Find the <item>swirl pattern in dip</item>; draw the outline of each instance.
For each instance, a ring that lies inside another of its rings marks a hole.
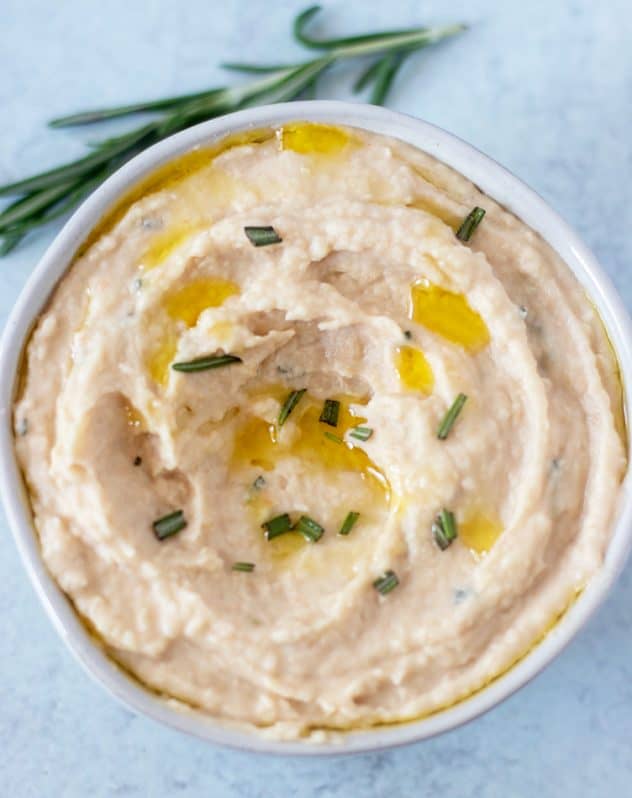
[[[58,286],[28,343],[23,384],[15,406],[16,444],[46,565],[112,658],[149,687],[215,716],[293,738],[317,729],[347,729],[417,717],[462,699],[510,666],[540,638],[601,565],[625,465],[617,367],[598,317],[569,269],[540,237],[453,171],[409,145],[361,131],[298,123],[185,156],[148,182],[97,232]],[[487,212],[468,242],[454,235],[474,205]],[[436,432],[458,394],[468,397],[444,440]],[[456,539],[438,546],[442,511],[453,514]],[[256,247],[246,228],[272,228],[272,243]],[[198,370],[199,360],[228,354],[234,361]],[[321,421],[325,399],[338,415]],[[347,534],[338,533],[354,512]]]

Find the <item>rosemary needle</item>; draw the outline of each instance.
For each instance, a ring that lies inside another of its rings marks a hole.
[[[265,532],[265,536],[268,541],[291,530],[292,528],[292,524],[288,513],[284,513],[265,522],[261,525]]]
[[[162,541],[167,538],[174,535],[186,527],[187,523],[182,510],[177,510],[154,521],[152,525],[154,533],[158,540]]]
[[[272,226],[263,226],[259,227],[253,226],[246,226],[244,229],[245,234],[254,247],[260,247],[272,244],[280,243],[283,240]]]
[[[472,210],[463,221],[456,234],[458,239],[464,242],[468,242],[485,215],[485,211],[483,208],[476,206]]]
[[[399,579],[393,570],[387,570],[382,576],[373,581],[373,587],[383,596],[391,592],[399,583]]]
[[[357,440],[366,441],[370,439],[373,433],[373,429],[368,427],[359,426],[350,430],[349,435]]]
[[[338,426],[338,422],[340,407],[340,402],[337,400],[325,399],[324,406],[319,418],[319,421],[334,427]]]
[[[235,363],[239,363],[243,362],[241,358],[237,356],[228,354],[222,355],[210,355],[201,357],[188,361],[177,362],[172,364],[172,369],[181,372],[198,372],[225,366]]]
[[[231,567],[231,571],[242,572],[253,572],[255,569],[255,564],[250,562],[242,562],[238,561],[233,563]]]
[[[323,535],[325,530],[323,526],[308,516],[302,515],[293,528],[307,540],[314,543],[318,541]]]
[[[340,529],[338,534],[345,536],[349,534],[357,521],[359,519],[360,513],[355,511],[350,511],[347,515]]]
[[[278,426],[281,427],[285,422],[303,396],[306,392],[306,389],[302,389],[298,390],[295,390],[290,393],[285,400],[280,410],[278,418]]]
[[[446,550],[458,536],[456,522],[453,512],[443,508],[432,525],[432,532],[435,542],[441,550]]]
[[[437,431],[437,437],[441,440],[445,440],[448,436],[468,397],[464,393],[459,393],[453,403],[447,411],[440,424]]]

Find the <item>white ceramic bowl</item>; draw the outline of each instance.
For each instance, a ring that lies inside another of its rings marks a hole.
[[[560,652],[600,605],[622,568],[632,544],[632,491],[630,471],[625,478],[619,510],[603,567],[547,637],[513,668],[488,686],[453,707],[415,722],[347,734],[342,743],[326,744],[275,741],[221,725],[195,711],[181,711],[126,677],[91,639],[66,598],[46,570],[41,557],[13,448],[11,408],[20,356],[31,329],[59,278],[63,275],[82,241],[103,215],[129,187],[162,164],[198,145],[205,145],[234,132],[276,125],[295,119],[349,125],[392,136],[416,146],[459,171],[542,235],[574,272],[596,305],[614,346],[622,372],[626,407],[632,407],[632,327],[627,312],[606,275],[576,233],[534,192],[498,164],[454,136],[417,119],[369,105],[318,101],[265,106],[240,112],[193,127],[158,144],[136,157],[107,180],[75,213],[56,238],[32,274],[14,308],[3,335],[0,352],[0,487],[5,509],[18,549],[32,582],[58,633],[89,674],[127,707],[173,727],[212,742],[254,751],[290,754],[325,754],[358,752],[384,748],[427,738],[455,727],[485,712],[528,682]]]

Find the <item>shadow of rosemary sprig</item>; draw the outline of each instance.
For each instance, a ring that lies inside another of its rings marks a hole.
[[[19,196],[0,213],[0,256],[5,255],[18,246],[28,233],[70,212],[103,181],[134,155],[170,135],[200,122],[256,105],[290,101],[302,96],[314,96],[319,78],[335,63],[358,58],[373,58],[354,84],[354,93],[371,87],[370,103],[384,104],[399,69],[410,54],[464,31],[464,25],[410,28],[328,39],[317,39],[307,33],[310,23],[320,10],[320,6],[314,5],[299,13],[293,21],[293,38],[304,47],[320,53],[318,57],[300,63],[285,65],[262,65],[230,62],[221,66],[257,77],[244,85],[218,88],[111,108],[90,110],[54,119],[48,124],[54,128],[85,125],[140,113],[155,113],[155,119],[126,133],[97,142],[86,156],[52,169],[0,187],[0,196]]]

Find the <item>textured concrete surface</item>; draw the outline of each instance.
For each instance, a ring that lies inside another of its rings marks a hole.
[[[435,740],[393,751],[343,760],[294,760],[247,755],[213,748],[129,714],[89,681],[68,654],[45,617],[21,567],[4,520],[0,516],[0,749],[0,795],[15,798],[135,796],[211,796],[215,798],[299,796],[417,796],[473,796],[487,798],[630,795],[632,780],[632,574],[628,568],[606,605],[557,661],[525,689],[480,720]],[[339,32],[428,22],[467,21],[473,26],[465,36],[413,58],[403,70],[390,106],[421,116],[465,138],[524,178],[582,232],[632,307],[632,145],[632,19],[628,0],[583,1],[405,0],[327,2],[322,30]],[[49,131],[43,126],[51,116],[89,107],[196,89],[240,78],[223,74],[216,65],[222,59],[295,60],[300,52],[288,36],[289,18],[303,3],[254,0],[188,1],[3,0],[0,30],[0,183],[76,155],[96,130]],[[52,227],[0,263],[0,318],[3,322],[28,274],[58,229]],[[322,83],[321,96],[346,98],[352,72],[344,67]]]

